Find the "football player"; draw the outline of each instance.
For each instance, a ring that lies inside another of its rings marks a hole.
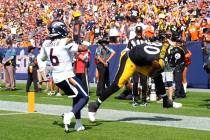
[[[106,89],[105,90],[98,99],[94,102],[89,103],[88,109],[88,113],[90,121],[95,121],[95,115],[98,109],[102,103],[103,102],[111,95],[120,89],[129,79],[133,74],[136,71],[146,76],[152,77],[154,80],[156,86],[156,90],[162,95],[163,101],[163,107],[166,108],[173,107],[173,102],[170,102],[166,93],[164,84],[162,78],[161,72],[164,70],[165,66],[165,57],[168,57],[168,62],[171,67],[175,67],[184,63],[184,54],[185,54],[183,49],[179,47],[175,47],[175,45],[168,53],[169,44],[169,40],[167,39],[162,42],[151,39],[151,41],[146,42],[143,44],[137,46],[127,52],[122,52],[120,60],[120,64],[114,80],[111,86]]]
[[[68,33],[67,32],[67,28],[64,22],[63,22],[59,20],[54,20],[48,27],[49,34],[48,38],[44,41],[40,52],[40,58],[43,60],[49,59],[52,65],[52,74],[54,83],[62,90],[63,90],[66,95],[73,98],[73,106],[71,111],[67,113],[64,113],[63,119],[64,127],[65,132],[69,132],[69,130],[68,126],[70,125],[71,119],[75,116],[76,120],[75,129],[76,131],[80,131],[85,129],[83,125],[82,125],[80,121],[81,117],[81,110],[87,103],[89,98],[87,92],[86,92],[82,83],[79,79],[77,79],[73,71],[72,64],[74,53],[78,51],[85,51],[87,50],[87,46],[83,44],[84,45],[79,45],[74,43],[73,41],[68,38],[67,37]]]

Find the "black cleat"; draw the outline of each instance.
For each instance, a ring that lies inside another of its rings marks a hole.
[[[135,101],[132,103],[133,108],[134,107],[139,106],[141,104],[139,102]]]
[[[91,122],[95,122],[96,118],[95,118],[97,110],[98,110],[99,106],[96,102],[91,102],[90,104],[89,102],[88,109],[88,113],[89,119]]]
[[[171,101],[167,98],[165,99],[163,99],[163,108],[169,108],[173,107],[173,102]]]
[[[89,102],[88,108],[88,112],[97,112],[97,110],[99,107],[99,105],[95,102],[91,102],[90,104]]]
[[[147,107],[148,106],[148,102],[142,102],[140,105],[140,106]]]

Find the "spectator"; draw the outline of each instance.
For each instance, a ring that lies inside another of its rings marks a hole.
[[[154,35],[155,31],[154,27],[151,22],[153,21],[149,20],[148,19],[147,24],[145,28],[144,33],[145,38],[152,38]]]
[[[80,19],[81,14],[80,11],[75,11],[74,10],[73,15],[74,18],[72,22],[73,26],[73,38],[76,43],[80,43],[81,39],[81,31],[82,21]]]
[[[119,40],[118,41],[119,37],[119,27],[120,27],[118,23],[116,22],[115,18],[113,18],[111,24],[110,22],[110,26],[109,35],[110,43],[117,43]]]
[[[12,91],[16,90],[15,74],[16,58],[16,50],[12,47],[13,43],[13,39],[10,37],[9,37],[6,39],[7,49],[4,55],[4,57],[2,63],[4,65],[5,79],[5,84],[6,90],[10,90]]]
[[[0,29],[2,33],[7,35],[11,34],[14,36],[19,38],[21,35],[28,36],[32,32],[38,28],[44,27],[48,24],[54,19],[61,19],[67,24],[73,23],[74,31],[76,32],[73,32],[76,38],[80,31],[82,32],[81,25],[75,24],[80,26],[74,26],[75,20],[79,19],[83,24],[82,26],[86,27],[83,34],[88,34],[92,45],[97,37],[98,32],[97,27],[95,33],[94,26],[98,23],[109,34],[111,30],[111,41],[113,38],[115,43],[115,37],[120,37],[121,40],[117,39],[117,43],[123,39],[121,38],[129,38],[129,33],[124,34],[124,30],[122,28],[121,23],[128,22],[135,23],[139,24],[139,20],[146,22],[149,18],[152,24],[155,27],[155,31],[160,30],[158,31],[163,32],[173,24],[174,20],[177,22],[181,20],[185,22],[180,24],[188,27],[190,20],[194,18],[199,20],[206,18],[209,23],[209,13],[208,3],[205,1],[199,1],[197,6],[195,2],[188,2],[184,4],[185,2],[164,1],[154,0],[153,2],[149,1],[114,1],[101,1],[93,2],[83,1],[83,5],[78,1],[52,1],[30,1],[20,2],[16,0],[11,1],[13,2],[1,2],[0,19]],[[113,18],[115,21],[117,28],[113,27]],[[175,25],[174,29],[178,27],[180,25]],[[147,21],[145,25],[151,24]],[[201,23],[196,21],[197,23]]]
[[[187,30],[189,37],[191,41],[197,41],[199,38],[199,26],[198,28],[195,24],[195,19],[193,19],[192,18],[191,23],[188,28]]]
[[[76,77],[80,79],[82,82],[87,93],[89,93],[89,89],[88,76],[88,67],[90,59],[90,52],[88,51],[84,51],[86,52],[78,52],[76,58],[76,62],[74,63],[75,69],[74,67],[75,71]]]

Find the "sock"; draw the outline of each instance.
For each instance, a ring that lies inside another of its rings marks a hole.
[[[164,99],[162,100],[164,100],[168,99],[168,95],[166,94],[164,94],[160,96]]]
[[[76,124],[81,124],[81,119],[76,119]]]
[[[183,87],[186,94],[187,91],[187,83],[183,83]]]
[[[102,102],[99,98],[96,100],[96,104],[99,106],[100,106]]]

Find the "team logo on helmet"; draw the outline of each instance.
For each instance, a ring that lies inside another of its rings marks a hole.
[[[179,65],[183,65],[184,63],[185,53],[183,49],[179,47],[174,47],[169,49],[167,58],[168,62],[171,67],[175,67]]]
[[[53,21],[49,26],[48,28],[49,32],[49,37],[66,37],[68,35],[67,28],[64,22],[60,21]]]

